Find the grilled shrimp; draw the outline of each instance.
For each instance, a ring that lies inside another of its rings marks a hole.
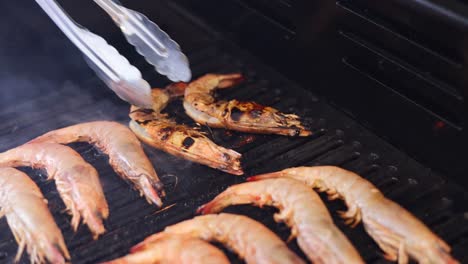
[[[213,240],[224,244],[235,252],[248,263],[282,264],[295,263],[305,263],[291,251],[290,251],[284,242],[271,231],[261,224],[245,216],[223,213],[216,215],[209,215],[199,216],[189,220],[184,221],[168,227],[162,232],[148,237],[142,242],[134,247],[131,251],[136,251],[156,241],[162,236],[169,234],[173,234],[188,235],[210,241]]]
[[[273,108],[265,106],[252,102],[240,102],[236,100],[226,101],[216,101],[212,94],[215,89],[221,89],[228,88],[244,80],[241,74],[228,74],[224,75],[216,74],[207,74],[189,84],[185,91],[184,104],[183,104],[187,114],[197,122],[211,127],[220,128],[226,128],[243,132],[267,134],[276,134],[288,136],[308,136],[313,134],[302,125],[298,116],[291,114],[284,114]]]
[[[27,175],[20,171],[12,168],[0,168],[0,216],[5,215],[9,225],[19,246],[15,261],[19,261],[25,247],[30,255],[30,259],[31,263],[45,263],[46,259],[49,263],[65,263],[70,257],[61,232],[57,226],[47,206],[47,201],[43,196],[39,188]]]
[[[459,263],[449,255],[451,249],[443,240],[433,233],[419,220],[399,205],[388,199],[371,183],[356,174],[334,166],[319,166],[315,167],[302,167],[292,168],[277,172],[250,177],[249,180],[257,180],[270,178],[283,177],[293,178],[321,191],[326,191],[332,199],[339,198],[344,199],[349,210],[339,214],[346,219],[346,223],[355,226],[362,220],[366,231],[377,243],[386,254],[386,259],[403,263],[408,263],[408,255],[421,263]]]
[[[185,125],[178,125],[161,112],[171,99],[183,94],[186,84],[180,83],[169,85],[166,89],[152,89],[153,101],[153,109],[143,109],[132,106],[130,114],[131,119],[130,127],[140,140],[156,148],[176,156],[236,175],[242,175],[243,173],[240,163],[241,155],[233,150],[227,149],[216,144],[202,133]]]
[[[116,122],[104,121],[98,121],[74,125],[49,132],[29,142],[43,142],[65,144],[76,142],[89,142],[108,155],[110,164],[116,172],[125,180],[132,182],[135,188],[139,190],[140,194],[145,196],[148,202],[161,206],[162,202],[158,193],[159,191],[164,197],[163,184],[159,179],[150,161],[143,150],[141,144],[132,131],[125,126]]]
[[[175,235],[168,234],[160,237],[157,240],[143,246],[124,257],[104,263],[102,264],[138,264],[142,263],[153,264],[172,264],[176,263],[181,264],[229,264],[230,262],[223,252],[214,246],[200,239],[187,236]]]
[[[109,213],[108,207],[99,179],[97,171],[89,164],[83,160],[79,154],[69,147],[58,144],[50,143],[29,143],[7,151],[0,154],[0,166],[30,166],[34,168],[41,168],[47,171],[49,179],[54,179],[59,193],[66,206],[67,211],[72,215],[71,225],[76,232],[81,218],[83,218],[83,222],[87,224],[95,239],[101,234],[105,232],[105,230],[102,220],[107,218]]]
[[[248,204],[254,204],[261,207],[265,205],[277,207],[280,211],[275,216],[275,220],[279,222],[284,222],[292,228],[291,237],[297,236],[298,244],[304,252],[313,263],[364,263],[359,254],[347,238],[334,224],[330,214],[318,195],[312,190],[298,181],[287,179],[268,179],[257,182],[249,182],[231,186],[208,203],[198,209],[198,211],[204,214],[209,213],[216,213],[231,205]]]

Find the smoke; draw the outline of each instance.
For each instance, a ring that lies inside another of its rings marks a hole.
[[[80,52],[63,34],[39,7],[32,1],[2,1],[0,7],[4,12],[3,19],[9,23],[0,23],[0,151],[17,146],[33,138],[53,129],[82,122],[98,120],[114,120],[126,124],[129,105],[121,100],[103,83],[96,77],[93,71],[89,69]]]

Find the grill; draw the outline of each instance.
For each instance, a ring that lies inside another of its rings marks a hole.
[[[179,4],[162,2],[150,6],[136,0],[132,8],[143,10],[154,19],[181,44],[188,56],[195,77],[208,72],[243,72],[247,78],[245,83],[220,93],[220,97],[229,99],[252,100],[306,117],[306,122],[316,133],[311,138],[295,138],[246,134],[202,127],[219,144],[243,153],[243,165],[246,176],[301,165],[336,165],[356,172],[372,182],[387,196],[412,212],[453,247],[453,255],[463,263],[468,262],[468,191],[447,177],[423,165],[366,128],[321,97],[312,93],[313,88],[295,83],[247,51],[240,48],[225,35],[214,29]],[[24,3],[10,1],[1,4],[4,12],[0,25],[0,32],[12,41],[0,43],[0,85],[2,89],[0,101],[0,150],[4,151],[52,129],[92,120],[114,120],[125,124],[129,121],[127,104],[121,101],[93,75],[82,59],[79,53],[32,1]],[[126,254],[131,246],[168,225],[193,217],[195,209],[232,184],[243,182],[245,178],[230,175],[180,159],[146,146],[145,150],[166,186],[167,195],[164,206],[173,206],[165,210],[158,211],[143,199],[115,174],[109,165],[107,157],[89,145],[78,143],[71,146],[98,170],[110,210],[110,216],[106,223],[107,233],[94,242],[86,227],[82,225],[76,234],[70,229],[69,217],[62,213],[64,207],[53,182],[46,181],[46,175],[40,171],[23,168],[35,181],[49,201],[49,207],[64,235],[74,263],[94,263],[112,259]],[[126,43],[118,30],[88,3],[63,2],[64,6],[83,24],[104,36],[143,72],[145,78],[156,88],[167,84]],[[336,225],[350,238],[367,263],[385,263],[377,246],[364,231],[361,225],[354,229],[347,228],[334,212]],[[247,215],[265,224],[286,240],[290,230],[284,225],[274,223],[271,208],[260,209],[249,206],[235,206],[224,210]],[[0,263],[12,263],[18,246],[4,219],[0,219]],[[180,102],[174,102],[166,109],[177,121],[194,125],[193,121],[186,116]],[[331,212],[344,208],[341,202],[326,202]],[[293,240],[289,245],[295,252],[304,257]],[[226,251],[233,263],[243,263],[233,254]],[[23,256],[20,263],[28,263],[27,256]]]

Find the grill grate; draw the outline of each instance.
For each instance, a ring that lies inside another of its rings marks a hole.
[[[175,6],[168,10],[154,11],[160,22],[184,48],[198,47],[187,51],[195,77],[210,72],[243,71],[247,76],[246,83],[220,94],[224,98],[250,99],[307,117],[307,121],[317,134],[309,138],[289,138],[277,136],[249,135],[221,130],[208,131],[217,143],[227,147],[232,147],[244,154],[243,164],[247,175],[272,171],[299,165],[338,165],[359,173],[379,187],[386,195],[411,211],[451,244],[456,258],[463,262],[468,260],[468,255],[464,250],[468,245],[468,193],[410,158],[371,133],[323,101],[289,81],[248,54],[210,33],[205,26],[197,24],[181,15]],[[93,263],[111,259],[124,255],[130,247],[149,235],[162,229],[166,226],[191,217],[196,207],[208,201],[231,184],[242,182],[243,178],[229,175],[174,157],[149,147],[144,147],[166,186],[168,195],[165,205],[176,204],[167,211],[158,212],[135,192],[113,172],[106,157],[87,144],[72,144],[99,172],[104,191],[110,207],[110,217],[106,224],[108,232],[97,241],[93,241],[86,227],[81,226],[75,235],[71,230],[68,217],[61,213],[64,207],[52,182],[46,182],[44,172],[24,169],[39,185],[49,202],[49,206],[64,235],[75,263]],[[128,122],[128,105],[120,101],[94,77],[78,54],[56,30],[51,38],[57,42],[56,54],[64,54],[63,58],[28,58],[33,63],[47,63],[54,66],[65,58],[77,64],[77,71],[70,73],[53,67],[43,71],[57,70],[57,79],[46,79],[41,77],[41,71],[33,75],[31,65],[24,74],[32,74],[32,82],[42,93],[23,97],[20,102],[1,100],[0,123],[0,151],[11,148],[47,131],[80,122],[103,119],[116,120],[123,123]],[[346,228],[333,212],[336,223],[352,241],[367,262],[385,263],[378,248],[360,226],[354,229]],[[283,224],[274,224],[272,216],[274,209],[268,208],[264,210],[247,206],[229,207],[226,211],[245,214],[264,223],[283,238],[287,238],[289,231]],[[4,218],[3,218],[0,222],[0,263],[11,263],[18,248]],[[129,52],[129,58],[144,72],[145,78],[155,85],[164,85],[142,59]],[[180,122],[194,124],[184,113],[180,102],[176,102],[167,109]],[[343,204],[339,202],[326,202],[332,212],[343,208]],[[43,21],[47,19],[39,11],[30,11],[30,17]],[[35,29],[22,24],[22,30],[33,38]],[[0,82],[7,93],[14,93],[16,89]],[[124,42],[116,35],[112,40],[123,47]],[[301,255],[294,240],[289,246]],[[242,263],[233,254],[229,254],[234,263]],[[26,62],[10,60],[15,66]],[[197,45],[193,44],[193,36],[197,36]],[[27,257],[23,257],[20,263],[27,263]],[[191,32],[190,36],[181,34]],[[48,27],[55,27],[49,22]]]

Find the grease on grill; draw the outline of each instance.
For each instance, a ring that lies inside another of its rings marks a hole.
[[[195,141],[194,139],[190,137],[187,137],[183,140],[182,145],[185,146],[183,147],[187,149],[189,148],[193,145]]]

